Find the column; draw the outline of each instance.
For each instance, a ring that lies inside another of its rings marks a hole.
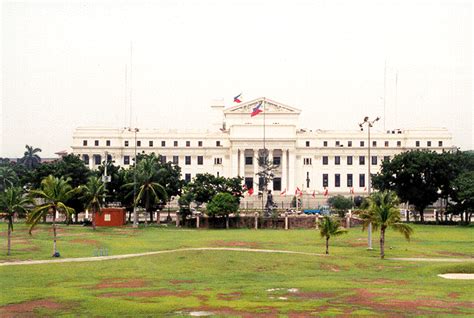
[[[287,181],[287,151],[286,149],[282,149],[281,166],[281,177],[282,191],[286,189],[288,191],[289,191]]]
[[[253,175],[254,181],[254,192],[257,193],[258,191],[258,186],[256,189],[255,186],[257,185],[259,178],[257,174],[259,172],[258,157],[258,149],[253,149],[253,165],[254,171]]]
[[[273,149],[269,149],[268,152],[268,159],[270,164],[274,163],[273,162]],[[273,193],[273,180],[271,180],[268,185],[268,190],[272,190]]]
[[[240,170],[241,168],[240,176],[244,178],[244,182],[245,180],[245,149],[241,149],[240,152]]]
[[[294,149],[290,149],[289,151],[289,155],[288,166],[289,166],[288,173],[288,184],[290,191],[292,191],[297,188],[296,187],[295,180],[296,180],[295,161],[295,151]]]
[[[236,177],[238,174],[238,150],[232,150],[231,153],[231,177]]]

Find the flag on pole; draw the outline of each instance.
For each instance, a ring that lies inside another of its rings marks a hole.
[[[324,191],[324,196],[328,196],[329,192],[327,188],[325,186]]]
[[[234,102],[236,103],[240,103],[242,102],[242,98],[241,97],[242,93],[240,93],[240,94],[234,97]]]
[[[295,191],[295,196],[298,195],[301,191],[298,186]]]
[[[262,104],[262,101],[261,101],[256,105],[258,106],[254,107],[251,113],[251,117],[253,117],[257,115],[263,111],[261,108]]]
[[[281,190],[280,196],[285,196],[286,194],[286,187],[282,192]]]
[[[312,196],[314,199],[316,194],[315,190],[313,190]]]
[[[248,189],[249,196],[253,196],[252,195],[254,191],[253,188],[249,188],[251,189]]]

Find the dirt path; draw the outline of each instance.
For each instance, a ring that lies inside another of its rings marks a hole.
[[[169,253],[188,251],[232,251],[243,252],[266,253],[290,254],[314,256],[328,256],[323,254],[281,250],[256,249],[250,248],[239,248],[217,247],[203,247],[201,248],[187,248],[168,250],[141,253],[105,256],[74,258],[54,259],[40,260],[18,261],[0,263],[0,266],[27,265],[45,264],[54,263],[86,262],[102,261],[109,260],[124,259],[136,257],[146,256]],[[424,262],[474,262],[474,258],[388,258],[388,260]]]
[[[232,248],[220,247],[216,248],[204,247],[202,248],[186,248],[170,250],[166,250],[133,254],[129,254],[106,256],[75,258],[54,259],[42,260],[17,261],[0,263],[0,266],[27,265],[55,263],[84,262],[102,261],[107,260],[122,259],[145,256],[186,251],[232,251],[245,252],[268,253],[293,254],[315,256],[327,256],[324,254],[310,253],[293,251],[260,249],[242,248]]]

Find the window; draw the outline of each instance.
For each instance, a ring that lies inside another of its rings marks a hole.
[[[245,157],[245,165],[252,165],[253,163],[253,157]]]
[[[390,162],[390,156],[385,156],[383,157],[384,159],[383,160],[388,162],[389,160]]]
[[[401,147],[401,141],[397,141],[397,147]]]
[[[110,162],[112,161],[112,156],[109,154],[107,154],[107,161]]]
[[[340,141],[336,141],[335,144],[336,147],[340,147]]]
[[[161,141],[161,145],[162,147],[166,147],[166,141]]]
[[[94,162],[96,165],[100,165],[101,163],[101,155],[94,155]]]
[[[217,165],[221,165],[222,163],[222,158],[214,158],[214,164]]]
[[[95,140],[94,143],[95,146],[99,146],[99,140]]]
[[[416,141],[415,145],[416,143],[416,147],[419,147],[420,145],[420,141]]]
[[[323,165],[328,165],[328,156],[324,156],[322,157]]]
[[[323,187],[327,187],[328,185],[328,174],[323,174],[323,178],[322,182],[323,180],[322,184],[323,182]]]
[[[167,157],[162,155],[161,155],[158,157],[160,158],[160,162],[163,164],[167,162]]]
[[[220,141],[216,141],[216,145],[217,147],[221,147],[221,142]]]
[[[253,178],[251,177],[246,177],[245,180],[245,185],[247,189],[249,189],[253,188]]]
[[[124,146],[127,147],[129,146],[129,141],[127,140],[125,141],[124,142]]]
[[[185,156],[185,165],[191,165],[191,156]]]
[[[377,141],[372,141],[372,146],[375,147],[377,146]]]
[[[347,187],[352,187],[353,185],[353,175],[351,174],[347,174]]]
[[[335,155],[334,160],[335,165],[340,165],[340,156],[336,156]]]
[[[328,146],[328,142],[327,141],[323,141],[323,146],[326,147]]]
[[[216,174],[216,177],[219,178],[220,176],[219,170]]]
[[[82,157],[82,159],[85,165],[88,165],[89,163],[89,155],[85,154],[83,154]]]
[[[87,146],[87,140],[83,140],[83,146]]]
[[[306,174],[306,188],[310,188],[310,174],[308,171]]]
[[[365,174],[359,174],[359,187],[365,187]]]
[[[384,144],[385,147],[389,147],[389,141],[385,141]]]
[[[335,174],[335,187],[340,187],[340,174]]]
[[[186,141],[186,147],[190,147],[190,141]]]
[[[175,155],[173,157],[173,162],[172,160],[173,164],[178,165],[179,163],[179,156]]]
[[[153,147],[153,141],[149,141],[149,147]]]
[[[263,177],[259,177],[258,186],[259,191],[263,191],[264,187],[264,179]]]
[[[312,165],[312,158],[304,158],[304,165]]]
[[[348,145],[346,146],[351,147],[352,147],[352,141],[348,141]]]
[[[310,141],[306,141],[306,147],[310,147]]]
[[[365,165],[365,156],[359,156],[359,165]]]
[[[431,147],[431,141],[427,141],[427,147]]]
[[[443,146],[443,141],[438,141],[438,146],[441,147]]]
[[[373,165],[377,165],[377,156],[372,156],[371,159],[371,164]]]
[[[276,191],[281,191],[281,178],[277,177],[279,178],[274,178],[273,181],[273,190]]]
[[[199,165],[203,165],[203,156],[197,156],[197,164]]]
[[[347,165],[352,165],[353,163],[353,156],[347,156]]]
[[[202,141],[198,141],[198,147],[202,147],[203,146],[203,142]]]
[[[281,158],[279,157],[273,157],[273,164],[276,165],[280,165],[281,163]]]
[[[178,147],[178,141],[174,141],[173,144],[174,142],[174,147]]]
[[[106,140],[106,146],[110,146],[111,145],[111,141],[110,140]]]
[[[187,183],[191,182],[191,174],[190,173],[186,173],[185,176],[185,182]]]
[[[364,147],[365,144],[364,141],[360,141],[360,147]]]
[[[137,147],[141,147],[141,142],[142,141],[138,140],[136,145]]]
[[[123,161],[124,159],[124,165],[129,165],[130,163],[130,156],[126,155],[125,154]]]

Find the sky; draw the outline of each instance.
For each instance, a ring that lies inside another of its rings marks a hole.
[[[120,1],[1,1],[1,62],[0,157],[22,157],[26,144],[42,148],[41,157],[54,157],[55,151],[70,150],[75,127],[91,126],[156,128],[165,129],[208,129],[211,124],[211,100],[223,99],[227,107],[233,106],[232,97],[242,92],[244,101],[264,97],[301,109],[300,128],[356,131],[364,116],[383,117],[374,128],[380,130],[431,127],[446,127],[453,135],[454,144],[464,150],[473,149],[473,97],[472,76],[473,8],[470,0],[402,0],[398,1],[338,0],[288,0]]]

